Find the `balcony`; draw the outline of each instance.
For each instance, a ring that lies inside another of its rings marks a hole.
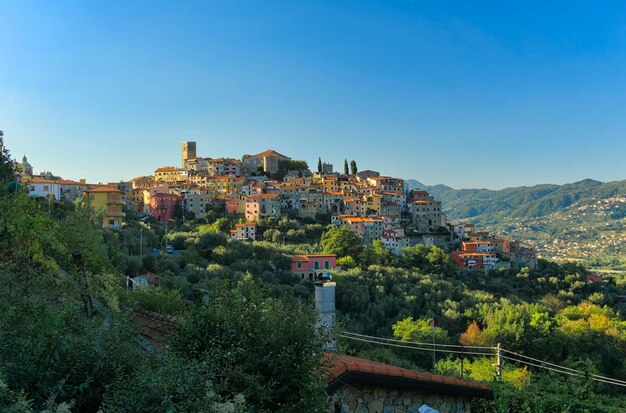
[[[123,212],[109,212],[107,211],[105,215],[108,217],[125,217],[125,213]]]
[[[116,199],[107,199],[106,204],[109,205],[124,205],[124,201],[120,198]]]

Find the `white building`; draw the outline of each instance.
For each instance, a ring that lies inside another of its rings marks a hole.
[[[29,189],[29,196],[34,197],[44,197],[53,196],[55,200],[61,200],[61,186],[58,181],[50,180],[37,177],[34,177],[28,181]]]

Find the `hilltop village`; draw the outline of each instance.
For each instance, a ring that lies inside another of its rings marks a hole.
[[[124,182],[93,185],[82,181],[65,180],[48,172],[36,175],[25,156],[19,165],[22,180],[28,183],[30,196],[60,201],[81,199],[95,211],[102,211],[104,228],[121,229],[127,212],[147,215],[162,223],[179,216],[189,219],[200,218],[210,209],[242,218],[230,231],[231,238],[241,241],[263,239],[263,234],[257,233],[257,222],[264,219],[299,218],[347,228],[367,244],[378,241],[394,255],[400,255],[403,248],[418,244],[435,245],[448,252],[459,270],[482,270],[534,268],[538,265],[535,251],[519,242],[477,230],[472,223],[449,223],[440,202],[421,189],[408,189],[403,179],[385,176],[374,170],[359,171],[355,161],[345,161],[342,173],[336,172],[332,164],[318,160],[317,171],[312,173],[305,161],[294,160],[272,149],[253,155],[244,155],[242,159],[197,157],[196,141],[182,142],[180,167],[164,166],[156,168],[152,174],[133,178]],[[303,262],[319,264],[315,255],[294,257],[294,272],[303,272]],[[334,259],[323,261],[321,268],[334,268]]]

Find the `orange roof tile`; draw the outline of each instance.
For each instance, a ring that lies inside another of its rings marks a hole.
[[[279,194],[259,194],[255,195],[252,195],[247,198],[249,200],[268,199],[274,199],[279,197]]]
[[[323,361],[324,369],[324,375],[329,385],[327,392],[331,393],[346,382],[352,380],[349,376],[354,375],[354,380],[366,380],[374,376],[387,379],[390,384],[396,379],[402,379],[402,383],[416,385],[423,389],[435,390],[444,394],[457,394],[488,398],[493,398],[492,392],[486,384],[439,375],[435,375],[416,371],[355,357],[330,353],[324,353]]]
[[[166,166],[168,167],[162,167],[155,169],[155,172],[160,172],[177,171],[184,171],[184,169],[180,168],[172,167]]]
[[[32,177],[29,181],[29,182],[36,183],[58,183],[58,181],[51,180],[38,177]]]
[[[121,192],[119,189],[108,186],[96,186],[98,187],[93,187],[86,190],[85,192]]]
[[[270,149],[269,149],[265,151],[255,155],[253,156],[260,157],[267,157],[274,156],[283,157],[288,159],[292,159],[275,151]]]

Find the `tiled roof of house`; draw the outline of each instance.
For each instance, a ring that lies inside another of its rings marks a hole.
[[[420,372],[351,356],[328,353],[324,353],[324,360],[325,369],[324,374],[328,384],[327,392],[331,393],[341,386],[355,381],[376,382],[382,385],[392,386],[401,384],[445,394],[456,394],[469,396],[490,398],[494,396],[486,384],[458,379],[451,377]]]
[[[178,171],[182,171],[185,169],[173,167],[168,166],[166,167],[161,167],[156,169],[155,172],[163,172]]]
[[[421,204],[439,203],[440,202],[435,200],[429,199],[414,199],[416,200],[411,200],[410,203]]]
[[[298,255],[293,255],[292,257],[292,261],[295,262],[309,262],[311,258],[336,258],[336,254],[300,254]]]
[[[256,223],[254,222],[248,222],[246,223],[236,224],[235,227],[237,228],[241,228],[251,226],[256,226]]]
[[[34,177],[30,178],[29,182],[34,183],[58,183],[58,181],[51,180],[39,177]]]
[[[259,194],[255,195],[252,195],[247,198],[249,200],[268,199],[274,199],[279,197],[279,194]]]
[[[281,157],[285,158],[290,159],[290,158],[275,151],[270,149],[267,150],[258,154],[254,155],[256,157],[267,157],[274,156]]]
[[[89,193],[92,192],[121,192],[119,189],[108,186],[95,186],[97,187],[92,187],[84,191]]]
[[[414,386],[422,390],[435,391],[441,394],[457,394],[472,397],[479,397],[492,398],[493,394],[487,385],[480,383],[445,376],[428,374],[360,358],[332,353],[324,353],[322,363],[323,373],[328,385],[326,390],[330,394],[343,385],[359,381],[374,382],[384,386],[394,387],[399,386]],[[140,334],[154,347],[160,351],[164,350],[164,345],[169,337],[171,337],[178,321],[176,317],[168,316],[136,308],[133,312],[133,320]]]
[[[180,196],[176,194],[164,193],[157,193],[150,196],[153,198],[166,198],[170,197],[178,199],[182,199],[181,198]]]
[[[74,181],[70,180],[58,180],[60,181],[56,181],[61,185],[79,185],[86,186],[86,184],[82,184],[79,182]]]
[[[165,343],[172,334],[177,322],[176,317],[168,316],[141,309],[135,309],[133,312],[133,320],[138,329],[138,332],[153,346],[162,352]]]

